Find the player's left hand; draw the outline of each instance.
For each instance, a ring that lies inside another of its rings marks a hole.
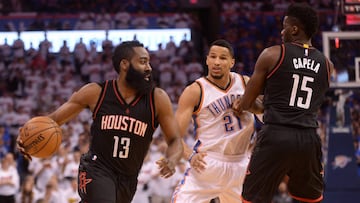
[[[165,158],[162,158],[157,161],[156,162],[160,171],[160,176],[164,178],[168,178],[172,176],[175,172],[175,164],[171,161]]]

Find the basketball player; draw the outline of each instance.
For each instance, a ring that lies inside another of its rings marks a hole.
[[[176,165],[183,153],[179,131],[172,109],[172,104],[166,92],[159,88],[154,87],[152,81],[149,53],[139,41],[126,41],[116,47],[112,58],[114,68],[119,74],[117,79],[104,82],[100,84],[92,83],[85,85],[78,91],[73,94],[69,100],[49,116],[60,125],[65,123],[76,116],[85,108],[89,108],[93,114],[93,122],[91,128],[91,143],[89,152],[82,155],[79,168],[78,183],[78,190],[83,203],[130,203],[137,188],[137,177],[152,140],[153,133],[160,123],[168,145],[165,157],[157,162],[161,175],[166,178],[174,174]],[[21,152],[25,153],[21,140],[18,139],[18,147]]]
[[[189,160],[191,167],[186,171],[184,179],[180,183],[173,194],[172,201],[178,203],[208,203],[217,196],[221,202],[240,203],[243,180],[251,152],[250,143],[255,130],[255,125],[254,114],[247,112],[243,113],[240,117],[236,116],[231,108],[231,102],[243,94],[246,82],[249,78],[230,71],[235,62],[233,49],[227,41],[221,39],[213,42],[210,47],[206,60],[209,72],[207,76],[198,79],[186,88],[180,97],[177,110],[175,116],[180,126],[180,131],[183,136],[186,132],[193,116],[196,127],[195,129],[197,138],[192,150],[183,141],[184,151],[184,157]]]
[[[283,28],[281,32],[283,44],[264,49],[257,60],[254,71],[246,87],[244,96],[238,101],[234,102],[234,109],[240,112],[248,109],[259,94],[264,92],[264,123],[258,135],[258,140],[256,144],[249,164],[249,168],[244,183],[243,197],[244,202],[263,203],[271,202],[273,196],[280,182],[286,177],[288,178],[288,190],[293,198],[301,202],[320,202],[323,198],[323,191],[324,187],[323,176],[321,141],[316,132],[317,125],[317,114],[324,99],[325,93],[328,89],[330,76],[334,65],[319,51],[310,43],[318,28],[318,13],[306,3],[294,3],[288,7],[283,22]]]

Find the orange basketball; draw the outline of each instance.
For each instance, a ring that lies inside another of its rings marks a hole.
[[[49,117],[45,116],[39,116],[31,119],[25,123],[22,129],[23,133],[21,138],[23,142],[24,148],[26,153],[30,154],[32,156],[40,158],[45,158],[50,156],[54,154],[58,149],[61,143],[62,139],[62,131],[59,125]]]

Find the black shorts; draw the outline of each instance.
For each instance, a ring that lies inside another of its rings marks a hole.
[[[91,155],[87,154],[82,156],[79,168],[78,183],[78,191],[81,198],[81,203],[130,203],[132,200],[136,191],[137,183],[137,176],[127,176],[116,174],[112,171],[108,169],[102,164],[97,160],[93,161],[91,158]]]
[[[322,157],[321,141],[314,128],[305,128],[289,127],[277,125],[268,125],[263,126],[258,135],[258,140],[249,163],[248,169],[243,188],[243,199],[255,203],[267,203],[271,201],[280,183],[286,175],[289,177],[288,184],[288,188],[289,192],[294,199],[307,202],[313,201],[321,201],[324,187]]]

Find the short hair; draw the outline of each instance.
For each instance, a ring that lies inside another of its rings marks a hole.
[[[210,48],[213,46],[219,46],[227,48],[229,50],[230,54],[232,57],[233,59],[234,57],[234,50],[230,43],[227,41],[223,39],[218,39],[211,43]]]
[[[138,41],[136,40],[132,41],[125,41],[120,44],[121,45],[116,46],[116,47],[113,54],[112,59],[113,66],[116,72],[119,73],[119,67],[121,60],[125,59],[130,61],[134,55],[134,53],[135,53],[133,48],[136,47],[144,47],[144,45]]]
[[[318,15],[316,11],[308,4],[304,2],[300,3],[294,3],[289,6],[286,12],[286,16],[292,17],[298,20],[299,22],[303,27],[303,29],[308,38],[312,38],[316,33],[318,31],[319,23]]]

